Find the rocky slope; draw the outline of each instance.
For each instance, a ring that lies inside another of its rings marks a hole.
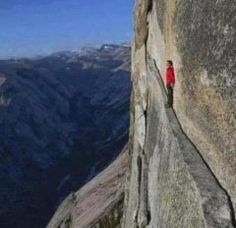
[[[127,142],[128,135],[129,109],[129,100],[131,88],[129,67],[130,63],[130,48],[125,45],[105,45],[98,49],[84,49],[79,52],[59,52],[49,56],[30,59],[6,60],[0,61],[0,179],[1,186],[0,191],[0,221],[1,227],[25,227],[44,227],[53,213],[59,202],[70,192],[77,189],[89,180],[111,162],[116,157]]]
[[[117,159],[103,171],[78,191],[69,195],[60,206],[48,225],[47,228],[77,227],[82,228],[92,227],[96,228],[101,227],[120,227],[123,209],[124,195],[125,179],[129,161],[127,146],[125,147]]]
[[[236,6],[232,1],[200,1],[182,0],[178,1],[166,0],[137,0],[135,11],[135,40],[133,45],[132,64],[132,74],[133,84],[130,140],[132,156],[131,170],[126,195],[126,206],[123,227],[187,227],[235,227],[236,189],[236,95],[235,90],[236,80],[235,76],[236,70],[235,52],[234,47],[236,43],[235,28],[236,23],[235,18]],[[165,109],[166,96],[161,76],[165,75],[166,59],[173,59],[177,76],[174,107],[175,112],[171,109]]]

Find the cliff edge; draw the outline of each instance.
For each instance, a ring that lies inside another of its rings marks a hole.
[[[235,57],[236,35],[236,4],[230,0],[215,1],[207,0],[194,1],[190,0],[136,0],[134,19],[135,37],[132,49],[132,77],[133,87],[131,98],[129,151],[130,161],[124,189],[125,195],[122,210],[123,219],[115,226],[103,224],[99,227],[147,228],[229,228],[236,227],[235,215],[236,205],[236,97],[235,89],[236,81],[236,61]],[[167,109],[163,106],[166,102],[166,93],[163,81],[167,59],[173,60],[177,77],[177,81],[174,91],[174,109]],[[76,226],[67,227],[82,227],[78,222]]]

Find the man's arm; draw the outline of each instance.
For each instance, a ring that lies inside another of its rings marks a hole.
[[[171,87],[174,88],[175,84],[175,75],[173,67],[171,70]]]

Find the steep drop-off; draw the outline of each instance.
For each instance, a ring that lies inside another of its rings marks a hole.
[[[131,110],[129,150],[130,160],[126,181],[124,205],[122,223],[117,227],[130,228],[224,228],[236,227],[235,217],[236,199],[236,97],[235,89],[236,81],[236,61],[235,56],[236,36],[236,4],[229,0],[216,1],[206,0],[195,1],[191,0],[137,0],[134,15],[135,38],[132,49],[132,76],[133,88],[131,98]],[[165,73],[167,59],[173,60],[177,77],[177,81],[174,91],[174,109],[167,109],[163,106],[166,102],[166,93],[163,81]],[[68,227],[81,227],[78,223]],[[102,225],[96,227],[116,227]]]
[[[75,193],[71,193],[64,201],[58,209],[46,228],[58,228],[71,227],[86,228],[90,227],[95,228],[104,228],[102,227],[113,228],[120,227],[123,212],[124,192],[126,173],[129,161],[127,145],[116,160],[97,176]]]
[[[128,140],[129,108],[129,101],[131,88],[130,77],[130,48],[126,45],[104,45],[99,49],[84,49],[79,52],[62,52],[43,57],[31,59],[0,60],[0,228],[25,228],[30,227],[39,228],[44,227],[60,202],[72,191],[78,189],[111,162],[119,153]]]

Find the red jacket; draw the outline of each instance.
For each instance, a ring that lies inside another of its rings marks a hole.
[[[168,67],[166,73],[166,85],[175,84],[175,77],[174,68],[172,67]]]

